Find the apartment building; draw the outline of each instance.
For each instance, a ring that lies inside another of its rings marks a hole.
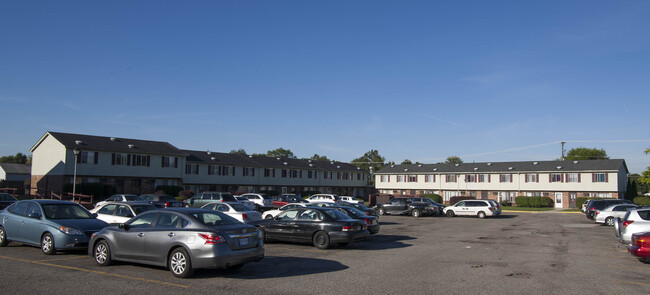
[[[482,163],[393,165],[374,173],[375,185],[379,193],[398,195],[411,195],[433,193],[441,195],[447,203],[453,196],[471,196],[481,199],[489,199],[514,202],[516,196],[547,196],[553,199],[557,208],[568,208],[576,206],[575,202],[577,197],[625,198],[628,171],[625,161],[621,159],[607,160],[557,161],[490,162]]]

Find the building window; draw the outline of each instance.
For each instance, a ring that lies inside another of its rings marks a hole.
[[[274,179],[275,175],[275,169],[273,168],[265,168],[264,171],[264,177],[273,177]]]
[[[171,167],[178,168],[178,157],[164,156],[162,158],[162,162],[161,167]]]
[[[525,177],[525,182],[539,182],[539,178],[538,174],[526,174]]]
[[[469,183],[470,182],[477,182],[477,175],[473,174],[467,174],[469,175],[465,175],[465,182]]]
[[[567,174],[566,175],[566,182],[572,182],[577,183],[581,182],[580,178],[580,174],[578,173],[569,173]]]
[[[425,178],[425,182],[435,182],[435,175],[426,175]]]
[[[218,173],[217,170],[218,166],[210,165],[208,165],[208,175],[216,175]]]
[[[390,176],[388,175],[380,175],[380,182],[390,182]]]
[[[500,181],[501,183],[512,182],[512,174],[501,174],[500,177]]]
[[[457,175],[453,174],[450,174],[446,175],[446,182],[449,183],[453,183],[457,182]]]
[[[242,175],[245,176],[249,176],[254,177],[255,175],[255,168],[251,167],[243,167],[242,170]]]
[[[186,174],[194,174],[198,175],[199,173],[199,165],[197,164],[186,164]]]
[[[405,178],[404,175],[397,175],[397,180],[398,184],[400,182],[404,182]]]
[[[79,155],[77,157],[77,163],[84,164],[90,164],[90,163],[94,164],[98,164],[98,152],[93,152],[81,151]]]
[[[221,176],[226,176],[230,175],[235,176],[235,167],[227,166],[218,166],[217,172],[218,172],[217,174]]]
[[[550,177],[550,182],[552,183],[559,182],[563,182],[563,178],[561,173],[551,173],[549,177]]]
[[[605,173],[593,173],[592,176],[592,182],[599,183],[604,183],[608,182],[608,175]]]
[[[480,174],[478,177],[478,182],[483,183],[488,182],[489,184],[490,180],[490,175],[488,174]]]
[[[417,175],[408,175],[408,182],[418,182],[417,179]]]

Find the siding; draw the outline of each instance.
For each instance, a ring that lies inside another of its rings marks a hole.
[[[65,171],[64,167],[67,160],[65,147],[58,141],[48,134],[46,134],[45,137],[39,145],[38,149],[34,149],[32,153],[32,169],[31,173],[35,176],[40,175],[64,175]]]

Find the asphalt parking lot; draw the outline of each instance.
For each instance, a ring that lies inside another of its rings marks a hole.
[[[202,293],[252,294],[377,294],[481,293],[588,294],[641,294],[650,292],[650,264],[640,262],[626,252],[626,247],[615,240],[613,229],[593,224],[581,214],[541,213],[505,213],[500,217],[483,219],[464,217],[437,217],[381,216],[381,233],[372,236],[370,240],[351,244],[347,247],[319,250],[310,245],[277,243],[266,244],[266,256],[260,263],[251,263],[236,271],[214,270],[199,270],[190,279],[179,279],[163,268],[122,263],[102,268],[83,252],[66,252],[53,256],[44,256],[39,248],[10,243],[8,247],[0,248],[0,289],[3,294],[65,294]]]

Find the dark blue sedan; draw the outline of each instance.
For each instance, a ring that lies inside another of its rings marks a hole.
[[[25,200],[16,202],[0,212],[0,247],[4,247],[11,241],[19,242],[40,247],[44,254],[49,255],[55,254],[57,250],[78,249],[87,249],[91,235],[109,225],[103,221],[99,220],[90,212],[78,204],[69,201],[47,200]]]

